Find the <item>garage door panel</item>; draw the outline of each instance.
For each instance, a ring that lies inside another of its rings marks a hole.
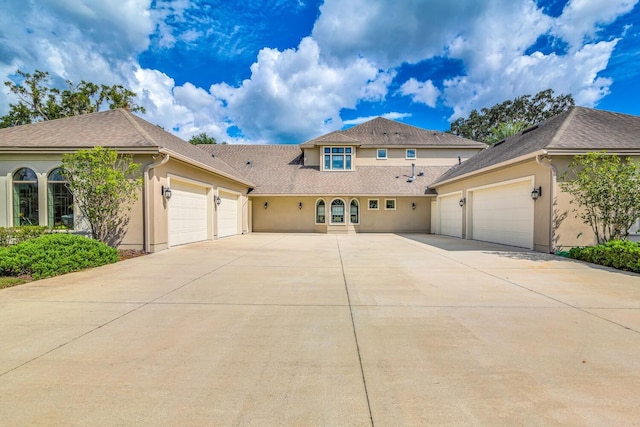
[[[440,213],[439,217],[440,225],[440,234],[456,237],[462,237],[462,209],[459,204],[460,195],[455,195],[451,196],[445,196],[440,198]]]
[[[219,194],[221,201],[217,211],[218,219],[218,237],[226,237],[239,234],[238,232],[239,210],[238,203],[239,197],[237,195],[220,191]]]
[[[205,240],[208,238],[208,220],[209,216],[208,189],[204,187],[176,181],[171,182],[172,197],[169,203],[168,216],[169,246],[173,246]]]
[[[533,202],[530,197],[530,188],[532,184],[528,181],[497,186],[472,192],[471,219],[471,238],[473,239],[527,248],[533,248]]]

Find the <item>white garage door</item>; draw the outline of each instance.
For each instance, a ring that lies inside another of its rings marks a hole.
[[[471,213],[471,234],[470,238],[474,239],[532,249],[533,245],[534,202],[530,196],[532,185],[530,181],[526,181],[497,186],[485,189],[476,190],[471,193],[472,200]]]
[[[240,234],[238,233],[239,225],[239,210],[238,195],[221,191],[220,190],[219,195],[221,202],[217,209],[218,217],[218,237],[225,237]]]
[[[208,206],[207,188],[183,182],[171,180],[171,187],[172,196],[168,203],[168,242],[169,246],[173,246],[205,240],[207,239]]]
[[[462,238],[462,209],[459,204],[460,197],[462,196],[459,194],[448,196],[439,197],[440,209],[439,215],[440,227],[440,234]]]

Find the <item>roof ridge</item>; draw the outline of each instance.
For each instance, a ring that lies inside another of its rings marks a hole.
[[[556,143],[558,139],[562,136],[572,120],[574,115],[575,115],[576,107],[572,107],[569,111],[567,115],[560,126],[555,132],[553,136],[545,146],[547,148],[552,145]]]
[[[138,123],[130,112],[118,107],[117,111],[125,117],[141,135],[143,139],[154,144],[154,146],[158,147],[162,146]]]

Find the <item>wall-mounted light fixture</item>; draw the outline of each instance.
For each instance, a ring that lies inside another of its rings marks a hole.
[[[165,200],[167,200],[171,199],[172,193],[170,188],[168,187],[162,186],[161,189],[161,195],[167,199]]]
[[[542,196],[542,188],[540,185],[538,188],[534,188],[531,193],[531,197],[534,201],[538,199],[538,198]]]
[[[220,196],[215,196],[215,202],[218,207],[221,203],[221,199]]]
[[[299,202],[298,208],[301,210],[303,206],[303,203],[301,202]]]
[[[459,206],[462,207],[466,204],[466,197],[465,199],[464,197],[459,200]]]
[[[264,206],[265,211],[268,207],[268,202],[265,202],[264,205]]]
[[[413,201],[411,206],[413,211],[414,210],[416,209],[416,203],[414,202]]]

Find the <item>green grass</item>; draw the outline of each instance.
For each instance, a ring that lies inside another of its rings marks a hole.
[[[20,278],[12,277],[0,277],[0,289],[2,289],[22,284],[28,282],[28,280]]]

